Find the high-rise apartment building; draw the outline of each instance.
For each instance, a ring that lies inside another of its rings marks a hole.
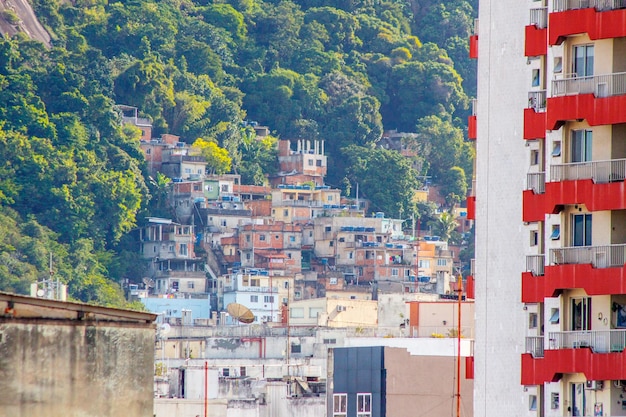
[[[475,416],[626,416],[626,113],[626,0],[583,0],[501,1],[481,0],[476,32],[471,39],[471,52],[478,56],[478,94],[475,114],[477,147],[475,205],[476,229],[476,272]]]

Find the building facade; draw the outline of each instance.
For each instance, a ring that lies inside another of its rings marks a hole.
[[[625,158],[626,116],[622,110],[626,102],[626,2],[597,0],[583,1],[556,0],[552,1],[500,2],[480,1],[478,32],[471,39],[472,52],[478,56],[478,97],[475,115],[477,158],[475,205],[476,219],[476,374],[475,415],[617,416],[626,414],[625,388],[626,290],[624,283],[626,252]]]

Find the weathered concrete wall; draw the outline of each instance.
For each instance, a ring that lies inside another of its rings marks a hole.
[[[155,331],[153,324],[124,324],[102,321],[57,320],[0,318],[0,417],[153,417],[153,372]]]

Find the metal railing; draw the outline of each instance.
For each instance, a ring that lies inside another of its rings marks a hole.
[[[475,18],[477,19],[474,19],[473,33],[474,35],[478,35],[479,33],[479,19]]]
[[[596,268],[623,267],[626,261],[626,244],[619,244],[615,245],[589,246],[556,248],[550,250],[550,265],[575,264],[591,264]]]
[[[587,162],[582,162],[552,165],[550,169],[550,181],[578,180],[585,179],[591,179],[596,183],[604,183],[622,181],[626,178],[626,159],[617,159],[615,160],[610,160]]]
[[[581,94],[593,94],[597,97],[606,97],[626,94],[626,72],[592,76],[578,76],[575,74],[567,74],[563,79],[552,80],[552,97]]]
[[[530,91],[528,94],[528,108],[532,108],[537,112],[546,112],[546,99],[547,97],[546,90],[541,90],[539,91]]]
[[[542,253],[541,255],[530,255],[526,257],[526,271],[531,273],[535,276],[544,276],[545,261],[545,257]]]
[[[547,27],[547,7],[542,7],[540,8],[536,8],[530,9],[530,25],[536,25],[538,28],[543,29]]]
[[[594,8],[599,11],[615,10],[616,9],[626,8],[626,0],[554,0],[553,5],[553,11],[556,12],[587,8]]]
[[[473,276],[475,276],[475,259],[471,259],[470,262],[470,274]]]
[[[537,358],[544,357],[544,339],[541,335],[537,337],[526,337],[526,353],[532,354],[532,356]]]
[[[475,99],[471,99],[471,114],[472,116],[476,116],[477,114],[477,99],[473,98]]]
[[[545,193],[545,172],[541,172],[537,173],[527,173],[527,190],[532,190],[536,194],[541,194]]]
[[[619,352],[623,351],[626,347],[626,330],[600,330],[598,331],[575,331],[549,332],[549,349],[553,350],[560,349],[583,348],[587,347],[598,353]]]

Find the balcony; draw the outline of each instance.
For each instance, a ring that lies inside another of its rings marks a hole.
[[[607,330],[605,331],[578,331],[552,332],[548,334],[549,348],[543,351],[543,357],[534,354],[541,354],[538,341],[534,346],[531,341],[530,347],[536,349],[528,353],[529,343],[527,339],[527,353],[522,355],[521,381],[522,385],[540,385],[545,382],[558,381],[564,373],[584,373],[588,380],[619,380],[625,378],[626,354],[626,330]]]
[[[530,24],[525,27],[525,56],[530,57],[547,55],[547,7],[542,7],[540,8],[535,8],[530,10]]]
[[[471,196],[467,197],[467,219],[470,220],[475,220],[475,213],[476,197],[474,196]]]
[[[587,33],[591,40],[614,38],[626,36],[626,0],[554,0],[553,12],[549,17],[549,26],[548,41],[551,46],[561,44],[567,36],[583,33]]]
[[[543,266],[544,259],[543,255],[527,256],[526,272],[522,273],[522,302],[529,303],[543,302],[545,298],[558,296],[563,290],[577,288],[582,289],[589,295],[626,294],[626,244],[583,247],[570,247],[553,249],[549,251],[550,265]]]
[[[539,358],[544,356],[544,337],[539,336],[537,337],[526,337],[526,348],[525,352],[531,354],[534,358]]]
[[[524,127],[523,138],[528,140],[541,139],[545,139],[546,133],[546,93],[545,89],[540,91],[532,91],[528,93],[528,108],[524,109]]]
[[[469,57],[472,59],[477,59],[478,57],[478,19],[475,19],[474,24],[474,31],[473,35],[470,36],[469,43]]]
[[[527,189],[523,195],[523,221],[527,222],[542,221],[547,213],[555,214],[559,212],[561,206],[571,204],[584,204],[589,211],[613,210],[626,209],[626,201],[624,197],[626,191],[625,181],[626,176],[626,159],[611,160],[553,165],[550,171],[550,182],[542,183],[545,173],[527,174]]]
[[[568,75],[561,79],[552,81],[552,97],[547,99],[547,119],[546,123],[547,129],[558,130],[567,120],[586,120],[590,126],[617,124],[626,122],[626,113],[620,110],[626,106],[626,72],[612,74],[582,77],[578,77],[573,74]]]
[[[468,118],[468,139],[471,140],[476,140],[477,136],[477,124],[476,109],[477,103],[476,99],[472,99],[472,112],[470,116]]]

